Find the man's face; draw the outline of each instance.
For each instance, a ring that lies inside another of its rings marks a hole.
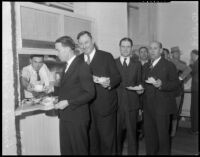
[[[82,52],[86,54],[90,54],[94,48],[94,43],[92,39],[86,34],[85,34],[81,36],[80,37],[78,41],[80,47]]]
[[[69,60],[69,54],[70,48],[69,47],[65,47],[62,45],[63,44],[59,42],[55,44],[55,48],[58,52],[58,56],[61,61],[65,61]]]
[[[198,57],[199,56],[193,53],[191,53],[191,61],[194,62],[197,60]]]
[[[179,60],[180,60],[180,52],[178,51],[172,53],[172,58]]]
[[[150,44],[150,52],[149,50],[151,59],[155,60],[156,59],[160,57],[162,52],[162,47],[161,49],[159,43],[155,42],[154,42]]]
[[[163,50],[163,52],[165,59],[171,58],[170,57],[170,56],[166,50]]]
[[[140,59],[146,61],[148,58],[148,53],[146,49],[147,48],[141,48],[139,54]]]
[[[42,57],[33,57],[30,61],[32,66],[34,70],[39,71],[43,64],[44,60],[44,58]]]
[[[120,52],[123,57],[127,57],[131,55],[132,51],[132,47],[130,42],[126,40],[125,40],[121,42],[120,48]]]

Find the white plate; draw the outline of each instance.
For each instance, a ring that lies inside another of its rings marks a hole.
[[[147,83],[154,84],[156,83],[156,81],[153,77],[149,77],[148,80],[144,81]]]
[[[151,84],[155,84],[157,82],[155,81],[147,80],[144,82]]]
[[[140,85],[138,86],[131,87],[133,86],[125,87],[130,90],[134,90],[138,91],[139,90],[143,90],[144,88]]]

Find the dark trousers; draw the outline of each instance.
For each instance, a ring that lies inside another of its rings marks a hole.
[[[136,132],[137,114],[137,110],[127,111],[129,110],[124,108],[126,107],[119,107],[117,113],[117,153],[118,155],[122,155],[123,144],[124,138],[124,134],[125,130],[127,134],[128,148],[128,155],[136,155],[137,146],[136,139]]]
[[[170,154],[170,142],[169,129],[170,119],[169,115],[158,115],[152,112],[144,110],[144,135],[145,139],[146,151],[147,155],[166,155]]]
[[[116,112],[115,112],[110,115],[104,117],[100,116],[91,109],[91,117],[90,134],[90,155],[114,155],[116,152]]]
[[[198,111],[199,113],[198,106],[199,106],[198,101],[198,96],[199,98],[198,92],[192,92],[191,99],[191,108],[190,112],[191,118],[191,130],[194,132],[198,131]]]
[[[61,155],[88,155],[88,141],[89,143],[88,131],[89,121],[87,122],[73,122],[60,120],[59,126],[60,128],[60,145]]]

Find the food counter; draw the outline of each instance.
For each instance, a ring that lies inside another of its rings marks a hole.
[[[17,124],[16,122],[16,128],[17,132],[20,136],[19,141],[20,139],[21,155],[60,155],[59,131],[59,120],[56,114],[56,110],[54,110],[54,104],[56,101],[57,97],[42,97],[44,98],[34,99],[24,99],[21,103],[21,105],[17,108],[15,112]]]

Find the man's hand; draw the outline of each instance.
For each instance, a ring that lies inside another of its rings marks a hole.
[[[101,82],[102,87],[106,88],[110,87],[110,78],[108,78],[103,82]]]
[[[53,91],[53,86],[49,85],[50,86],[44,86],[44,91],[45,93],[49,93]]]
[[[159,79],[158,78],[154,84],[153,82],[154,87],[159,88],[161,87],[162,83],[163,82]]]
[[[34,90],[34,85],[30,83],[29,83],[27,87],[27,90],[31,92]]]
[[[55,103],[55,109],[61,109],[62,110],[68,106],[69,106],[68,100],[61,100],[63,101],[59,101],[56,105]]]

